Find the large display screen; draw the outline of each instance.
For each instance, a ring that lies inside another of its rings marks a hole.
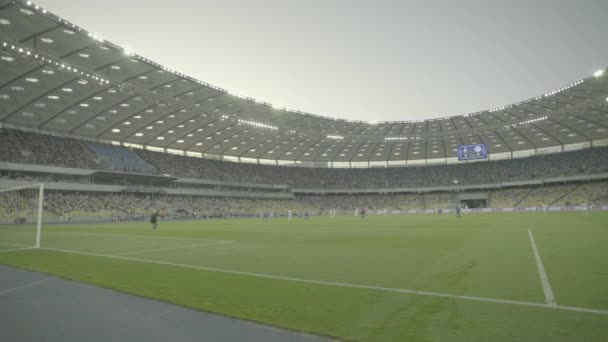
[[[457,149],[458,159],[462,160],[481,159],[488,158],[488,150],[486,144],[471,144],[469,145],[459,145]]]

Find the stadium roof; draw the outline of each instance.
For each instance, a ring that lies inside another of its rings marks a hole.
[[[30,2],[0,0],[0,121],[7,127],[17,127],[96,140],[186,152],[209,157],[222,156],[226,159],[271,163],[299,163],[310,165],[386,166],[450,161],[456,157],[456,146],[460,144],[487,143],[491,155],[505,157],[539,151],[557,151],[573,147],[585,147],[608,142],[608,74],[601,70],[582,80],[552,92],[515,104],[472,114],[417,121],[366,122],[330,118],[273,106],[200,81],[139,56],[61,18]]]

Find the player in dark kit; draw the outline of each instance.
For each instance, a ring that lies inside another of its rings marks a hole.
[[[156,231],[158,224],[158,222],[159,210],[158,210],[152,214],[150,223],[151,221],[153,231]]]
[[[457,218],[461,218],[461,208],[460,204],[456,206],[456,216]]]

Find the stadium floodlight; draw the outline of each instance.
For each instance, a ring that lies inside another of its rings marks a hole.
[[[603,69],[599,69],[601,70],[597,70],[593,75],[596,77],[599,77],[603,75],[604,74],[604,70]]]
[[[127,47],[125,47],[123,51],[125,55],[129,56],[133,56],[134,54],[133,50],[131,48]]]
[[[39,248],[41,233],[43,213],[44,185],[42,183],[31,185],[0,189],[0,202],[10,204],[11,208],[11,212],[9,216],[0,218],[0,226],[6,225],[11,227],[11,229],[0,229],[0,250]]]

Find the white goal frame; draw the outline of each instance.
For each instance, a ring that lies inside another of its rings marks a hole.
[[[42,219],[43,210],[44,192],[44,183],[39,183],[35,184],[8,188],[0,188],[0,193],[19,190],[28,189],[38,189],[38,194],[36,216],[37,220],[36,225],[36,236],[34,248],[40,248],[41,237]]]

